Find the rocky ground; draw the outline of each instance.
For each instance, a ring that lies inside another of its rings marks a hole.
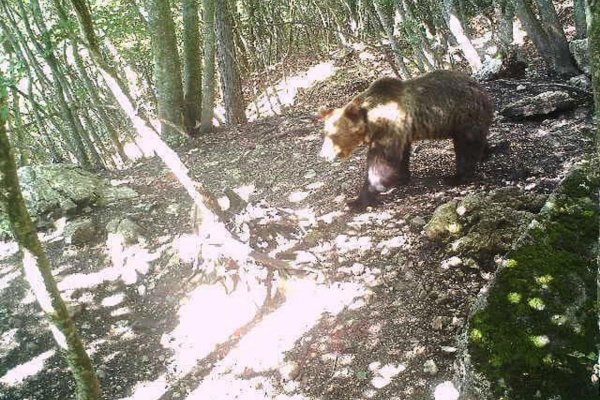
[[[358,61],[351,67],[299,94],[300,104],[284,113],[196,139],[176,148],[193,177],[219,196],[229,193],[230,215],[227,226],[253,245],[282,259],[294,260],[304,272],[281,276],[254,264],[234,270],[224,267],[207,275],[195,261],[191,202],[173,175],[156,159],[144,159],[129,169],[106,174],[110,179],[135,190],[140,196],[86,211],[99,231],[91,241],[76,245],[66,243],[60,229],[43,233],[61,290],[72,307],[78,327],[91,352],[107,399],[406,399],[453,398],[458,342],[472,304],[529,217],[535,214],[571,164],[592,149],[590,98],[583,92],[546,79],[500,80],[486,83],[500,112],[508,103],[549,91],[566,90],[575,100],[569,111],[551,110],[545,116],[511,119],[498,114],[490,132],[491,153],[470,185],[449,186],[445,183],[455,167],[451,142],[421,142],[414,147],[411,163],[412,182],[383,197],[380,206],[355,215],[344,210],[344,202],[356,195],[364,175],[364,150],[347,160],[330,164],[317,158],[320,145],[320,123],[313,117],[318,104],[341,105],[367,86],[378,71]],[[13,243],[4,243],[0,263],[0,399],[66,399],[73,398],[73,383],[29,290],[21,278]],[[481,240],[486,246],[454,248],[429,232],[427,223],[438,206],[473,195],[491,203],[504,192],[525,200],[522,206],[504,205],[511,217],[497,217],[491,231],[509,227],[510,236]],[[114,228],[104,229],[115,217],[135,223],[131,240],[115,241]],[[268,308],[263,307],[270,279],[275,279]]]

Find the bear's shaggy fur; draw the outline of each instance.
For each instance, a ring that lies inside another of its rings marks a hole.
[[[321,117],[324,121],[324,140],[320,155],[330,160],[348,157],[356,147],[364,143],[369,147],[367,159],[367,175],[357,200],[349,205],[355,208],[362,208],[375,202],[377,194],[398,184],[407,183],[410,177],[409,162],[411,143],[418,140],[437,139],[453,139],[456,156],[456,180],[468,179],[473,173],[476,163],[481,160],[487,147],[487,134],[493,118],[493,104],[491,98],[481,86],[464,74],[451,71],[434,71],[418,78],[404,81],[393,78],[381,78],[372,83],[368,89],[357,96],[343,108],[321,110]]]

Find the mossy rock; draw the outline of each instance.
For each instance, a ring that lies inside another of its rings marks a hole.
[[[598,223],[599,215],[597,193],[600,183],[597,169],[588,162],[582,162],[568,176],[548,201],[539,215],[498,272],[485,300],[470,320],[467,335],[469,361],[466,399],[499,399],[514,400],[539,398],[544,399],[598,399],[598,386],[591,381],[594,363],[598,360],[597,345],[600,341],[598,335],[598,314],[596,294]]]

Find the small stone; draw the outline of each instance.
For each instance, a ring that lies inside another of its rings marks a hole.
[[[147,290],[145,286],[146,285],[140,285],[137,287],[137,291],[138,295],[143,296],[145,295]]]
[[[444,320],[442,316],[437,316],[432,320],[431,325],[432,329],[438,331],[442,330],[443,328],[443,320]]]
[[[436,375],[438,372],[438,368],[434,361],[430,359],[425,362],[423,366],[423,372],[427,373],[431,375]]]
[[[421,228],[425,226],[427,222],[426,221],[422,216],[415,216],[414,218],[410,219],[409,225],[410,223],[411,227],[417,228]]]
[[[462,260],[458,257],[454,256],[446,260],[442,261],[441,266],[442,269],[448,269],[452,267],[457,267],[463,264]]]
[[[526,86],[522,84],[519,84],[516,88],[517,91],[521,91],[526,89]]]
[[[441,346],[441,350],[446,353],[455,353],[457,350],[457,348],[452,346]]]

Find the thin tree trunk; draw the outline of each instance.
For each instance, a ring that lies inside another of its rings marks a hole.
[[[511,0],[494,0],[494,11],[495,15],[497,32],[495,34],[499,52],[502,56],[506,56],[509,52],[514,39],[513,34],[514,7]]]
[[[76,387],[76,396],[78,400],[97,400],[101,397],[100,386],[91,362],[79,337],[74,323],[61,296],[51,271],[50,263],[43,249],[25,205],[20,189],[14,157],[5,129],[6,105],[6,87],[2,86],[3,79],[0,75],[0,201],[7,213],[14,234],[19,244],[23,260],[24,275],[31,286],[37,301],[44,312],[51,326],[51,330],[62,354],[65,358],[75,379]]]
[[[200,128],[201,132],[208,132],[213,129],[214,107],[215,75],[215,31],[214,20],[215,16],[214,9],[214,0],[203,0],[203,36],[204,42],[203,65],[202,98],[201,117]]]
[[[227,1],[223,0],[217,0],[214,2],[215,10],[215,20],[217,44],[217,52],[219,60],[219,67],[225,112],[225,119],[228,124],[238,124],[247,122],[245,112],[245,103],[243,96],[240,78],[236,60],[236,54],[233,39],[231,16],[227,6]]]
[[[576,31],[576,39],[582,39],[587,37],[587,28],[586,5],[587,0],[574,0],[574,19]]]
[[[481,66],[481,60],[471,41],[466,35],[460,20],[456,14],[453,2],[453,0],[443,0],[443,13],[450,31],[456,40],[473,72],[478,70]]]
[[[382,27],[391,45],[394,55],[395,60],[400,70],[402,79],[407,79],[411,77],[411,75],[406,66],[404,62],[401,49],[393,34],[393,27],[380,2],[382,0],[376,0],[372,2]]]
[[[161,134],[166,138],[177,135],[177,129],[182,126],[183,118],[183,93],[181,71],[174,24],[170,7],[170,0],[148,0],[149,29],[151,33],[152,48],[154,57],[155,83],[158,101],[158,114],[161,121]]]
[[[201,114],[201,94],[202,90],[201,63],[201,44],[199,26],[199,15],[198,0],[182,0],[183,38],[183,50],[184,112],[184,125],[188,134],[193,135],[197,133]]]
[[[549,69],[561,75],[567,76],[577,74],[578,70],[574,63],[570,54],[557,54],[556,49],[544,27],[541,22],[537,19],[533,11],[529,5],[525,0],[512,0],[515,7],[515,13],[521,22],[525,30]]]

